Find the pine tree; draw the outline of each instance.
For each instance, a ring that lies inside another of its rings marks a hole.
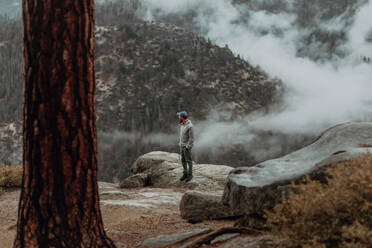
[[[24,170],[18,216],[17,231],[14,247],[69,247],[115,247],[112,241],[106,236],[103,226],[99,202],[97,178],[97,147],[95,93],[95,72],[94,59],[95,53],[93,0],[24,0],[23,4],[25,75],[23,117],[23,160]]]

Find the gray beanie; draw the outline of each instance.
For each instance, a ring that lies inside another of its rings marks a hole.
[[[180,111],[182,112],[177,112],[177,115],[182,117],[187,118],[188,115],[186,111]]]

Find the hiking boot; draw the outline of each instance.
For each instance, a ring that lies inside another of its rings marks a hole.
[[[182,177],[181,176],[180,181],[182,181],[186,179],[187,179],[187,174],[184,173]]]
[[[187,174],[186,181],[186,182],[190,181],[193,177],[192,173],[191,175],[190,173],[188,176]]]

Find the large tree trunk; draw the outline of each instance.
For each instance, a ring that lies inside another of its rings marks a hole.
[[[23,0],[25,79],[24,91],[23,154],[24,171],[18,216],[17,235],[13,247],[66,247],[70,248],[81,247],[114,247],[113,243],[105,234],[100,210],[97,180],[97,151],[95,93],[95,75],[94,58],[95,54],[94,33],[94,0]]]

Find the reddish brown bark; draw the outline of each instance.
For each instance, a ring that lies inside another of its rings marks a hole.
[[[85,247],[114,247],[113,243],[105,234],[100,210],[97,180],[97,152],[95,94],[95,73],[94,58],[95,54],[94,35],[94,0],[23,0],[24,44],[25,72],[23,121],[23,157],[24,171],[18,217],[17,232],[14,247]]]

